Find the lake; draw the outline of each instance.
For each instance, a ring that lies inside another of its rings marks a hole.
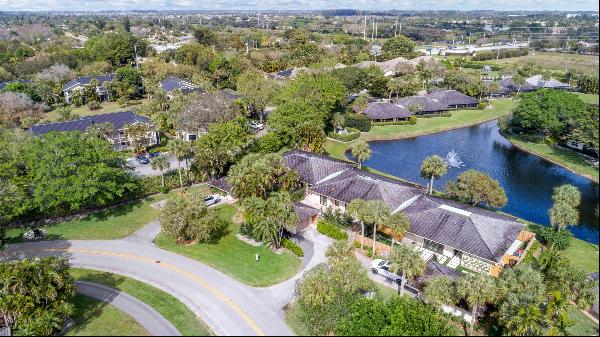
[[[575,174],[559,166],[517,149],[499,133],[497,122],[493,121],[476,126],[408,139],[370,142],[373,156],[364,164],[375,169],[425,186],[429,182],[419,176],[421,162],[428,156],[439,155],[445,158],[450,151],[455,151],[465,166],[458,168],[449,168],[447,175],[434,182],[434,189],[443,190],[447,182],[456,179],[459,174],[469,169],[485,172],[498,181],[505,190],[508,198],[508,203],[502,211],[539,224],[549,225],[548,209],[552,206],[551,198],[554,187],[564,184],[572,184],[582,192],[582,203],[580,209],[581,225],[568,228],[577,238],[597,244],[599,240],[599,221],[596,211],[599,201],[599,189],[598,184],[584,177]],[[350,152],[346,154],[351,159]]]

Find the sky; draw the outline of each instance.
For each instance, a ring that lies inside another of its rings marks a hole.
[[[200,10],[276,10],[280,9],[293,10],[310,10],[344,8],[371,10],[399,9],[404,10],[438,10],[442,9],[469,10],[529,10],[533,11],[548,10],[578,11],[583,10],[598,11],[598,0],[332,0],[173,0],[0,0],[0,10],[19,10],[40,11],[55,10],[59,11],[68,10],[86,10],[90,11],[107,10],[124,10],[143,9],[166,10],[183,10],[187,9]]]

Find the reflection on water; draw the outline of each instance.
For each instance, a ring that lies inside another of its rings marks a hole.
[[[501,210],[527,220],[545,225],[549,225],[548,210],[552,205],[551,197],[554,187],[567,183],[577,186],[582,193],[581,218],[581,225],[570,229],[578,238],[595,243],[599,242],[597,208],[599,200],[598,184],[586,178],[576,175],[561,167],[519,150],[498,133],[497,122],[490,122],[478,126],[404,140],[382,141],[370,142],[373,155],[365,164],[378,170],[424,185],[428,182],[419,176],[421,162],[428,156],[436,154],[444,158],[453,150],[465,165],[458,167],[449,167],[447,175],[434,182],[434,189],[442,190],[448,181],[453,180],[461,173],[469,169],[475,169],[486,173],[498,180],[507,193],[508,204]]]

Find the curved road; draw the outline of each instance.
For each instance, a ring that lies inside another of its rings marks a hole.
[[[102,285],[94,283],[80,281],[76,281],[77,289],[78,293],[88,296],[109,304],[119,309],[130,316],[142,326],[147,331],[154,336],[181,336],[178,330],[166,319],[151,307],[137,299],[121,291]]]

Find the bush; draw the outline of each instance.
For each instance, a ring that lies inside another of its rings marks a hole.
[[[478,104],[478,109],[482,110],[486,108],[489,104],[489,102],[484,101],[480,101]]]
[[[418,118],[427,118],[444,117],[452,117],[452,113],[450,112],[443,112],[445,113],[435,114],[429,114],[417,115]]]
[[[406,121],[386,122],[373,122],[372,125],[380,126],[391,125],[408,125],[412,123],[408,120]]]
[[[557,231],[553,228],[542,228],[540,231],[539,236],[541,240],[545,245],[549,246],[553,246],[560,250],[565,250],[569,247],[572,238],[572,234],[567,230]]]
[[[99,102],[95,101],[91,101],[88,105],[88,109],[91,110],[96,110],[101,108],[99,107],[101,107]]]
[[[341,134],[336,132],[329,132],[328,137],[341,141],[345,142],[349,142],[359,138],[360,136],[360,130],[353,128],[347,128],[348,133],[345,134]]]
[[[366,132],[370,131],[371,127],[371,120],[364,115],[360,114],[349,113],[344,116],[344,126],[348,128],[358,129],[362,132]]]
[[[287,248],[289,250],[297,256],[299,257],[303,257],[304,255],[304,253],[301,247],[291,240],[287,239],[284,239],[283,243],[283,247]]]
[[[417,123],[417,117],[415,115],[411,115],[413,116],[410,116],[409,121],[410,124],[412,125],[416,125]]]
[[[350,227],[352,224],[352,218],[343,212],[339,209],[334,210],[330,205],[325,211],[322,217],[323,220],[331,224],[335,225],[339,227]]]
[[[322,234],[330,237],[336,240],[347,240],[348,238],[348,234],[340,229],[336,226],[326,221],[322,220],[320,220],[317,224],[317,228],[318,232]]]
[[[475,54],[472,58],[473,61],[477,61],[492,60],[499,58],[499,59],[525,56],[529,53],[528,49],[522,48],[518,49],[505,49],[497,51],[480,51]]]

